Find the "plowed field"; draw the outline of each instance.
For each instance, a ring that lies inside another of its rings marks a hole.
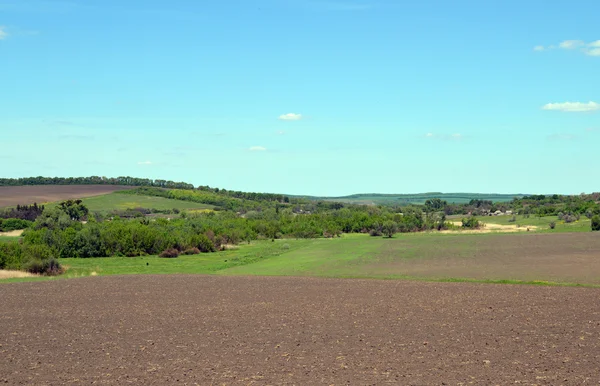
[[[10,384],[201,384],[287,384],[310,385],[395,383],[407,385],[508,384],[567,385],[597,384],[600,379],[598,368],[600,361],[600,290],[593,288],[552,287],[368,280],[271,277],[220,277],[181,275],[146,275],[101,277],[44,282],[5,284],[0,287],[0,380]]]

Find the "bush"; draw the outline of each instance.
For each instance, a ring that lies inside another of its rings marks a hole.
[[[179,256],[179,252],[177,249],[173,248],[171,248],[164,250],[159,256],[159,257],[164,258],[176,258]]]
[[[591,227],[592,231],[600,231],[600,216],[598,215],[596,215],[592,217],[591,222]]]
[[[201,253],[201,252],[198,248],[194,247],[192,248],[187,249],[182,253],[185,255],[196,255]]]
[[[556,223],[554,222],[550,222],[549,225],[550,229],[555,229]]]
[[[59,262],[54,258],[42,260],[36,258],[31,260],[26,263],[23,268],[28,272],[33,274],[37,274],[50,276],[54,276],[63,273],[63,269]]]
[[[479,221],[474,216],[470,216],[470,217],[462,219],[462,226],[463,228],[474,229],[480,228],[481,225]]]
[[[508,221],[509,222],[516,222],[516,216],[513,215]]]
[[[18,230],[29,228],[33,223],[33,222],[25,220],[14,218],[10,218],[6,219],[0,219],[0,231],[8,232]]]
[[[16,270],[21,269],[23,257],[22,256],[22,246],[15,242],[11,242],[9,243],[0,243],[0,269],[11,269]]]

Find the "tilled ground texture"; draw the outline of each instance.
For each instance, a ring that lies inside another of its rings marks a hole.
[[[237,384],[360,385],[393,383],[410,385],[459,384],[598,384],[600,356],[600,290],[591,288],[545,287],[532,286],[272,277],[219,277],[180,275],[95,277],[47,282],[5,284],[0,286],[0,381],[10,384],[195,384],[206,385]]]

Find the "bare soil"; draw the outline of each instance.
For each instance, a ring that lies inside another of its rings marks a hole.
[[[96,277],[46,282],[5,284],[0,287],[0,382],[27,385],[73,384],[144,385],[187,384],[211,385],[292,384],[303,385],[366,384],[441,385],[493,384],[564,385],[597,384],[600,379],[598,368],[600,361],[600,290],[592,288],[548,287],[446,283],[270,277],[219,277],[178,275]]]
[[[70,199],[77,199],[106,194],[122,190],[132,189],[132,187],[124,186],[102,185],[37,185],[35,186],[4,186],[0,187],[0,207],[7,207],[19,205],[29,205],[35,203],[39,204]]]

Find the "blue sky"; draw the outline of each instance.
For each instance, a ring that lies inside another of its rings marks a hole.
[[[532,0],[525,1],[275,0],[204,1],[190,0],[0,0],[0,171],[1,177],[98,175],[161,178],[238,190],[323,195],[340,195],[363,192],[398,193],[424,192],[573,193],[600,191],[600,168],[597,164],[600,141],[600,1],[585,0],[569,5],[564,1]]]

